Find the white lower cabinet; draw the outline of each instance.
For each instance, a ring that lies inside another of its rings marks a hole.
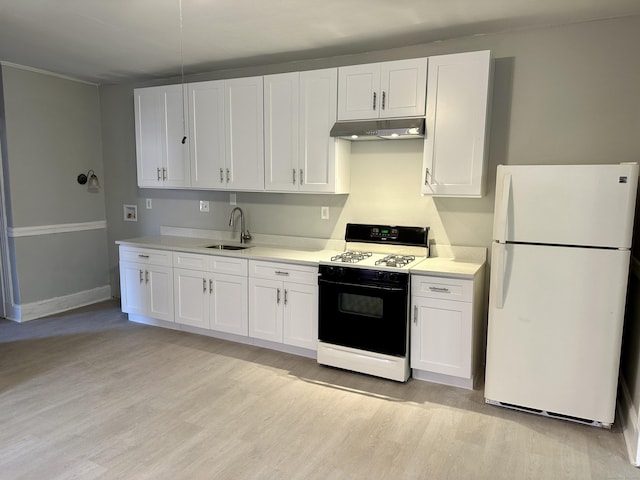
[[[412,294],[411,345],[410,364],[415,378],[470,388],[472,389],[481,358],[482,315],[481,296],[482,283],[481,279],[466,279],[416,275],[412,275]]]
[[[122,311],[130,314],[146,316],[166,321],[174,321],[172,269],[171,264],[171,252],[166,252],[148,249],[128,248],[120,248],[120,274]]]
[[[174,270],[173,277],[175,296],[175,319],[176,323],[245,336],[248,334],[247,293],[247,260],[234,258],[174,252],[173,257]]]
[[[317,267],[312,267],[271,262],[249,261],[249,336],[255,338],[313,350],[317,349],[317,306],[318,300]]]

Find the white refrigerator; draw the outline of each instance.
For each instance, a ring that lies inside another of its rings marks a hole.
[[[604,165],[498,166],[497,175],[490,286],[485,393],[487,403],[608,427],[614,422],[621,342],[638,176],[638,164]]]

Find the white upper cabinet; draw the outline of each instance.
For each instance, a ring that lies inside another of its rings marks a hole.
[[[185,187],[190,185],[189,164],[189,143],[186,138],[186,106],[184,101],[182,85],[168,85],[134,90],[137,165],[138,185],[142,187]]]
[[[264,98],[265,189],[275,191],[298,191],[300,178],[299,157],[299,72],[264,76]]]
[[[191,186],[201,188],[220,188],[226,185],[224,176],[227,167],[225,153],[225,115],[224,102],[225,98],[224,81],[213,81],[188,84],[188,94]]]
[[[338,120],[348,120],[389,118],[411,116],[423,116],[425,112],[425,99],[427,68],[427,58],[422,58],[343,67],[339,67],[338,106]]]
[[[263,76],[225,80],[225,110],[228,129],[226,133],[226,147],[227,169],[224,173],[226,188],[237,190],[264,190],[264,157],[263,104]]]
[[[330,130],[336,120],[337,84],[337,68],[272,75],[264,77],[265,87],[265,189],[269,191],[291,191],[315,193],[349,193],[349,143],[329,136]]]
[[[482,197],[485,192],[488,139],[488,108],[491,90],[491,59],[489,50],[430,57],[427,90],[426,129],[422,178],[422,194],[440,196]]]

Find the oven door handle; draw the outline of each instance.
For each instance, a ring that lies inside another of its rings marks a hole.
[[[372,290],[382,290],[390,292],[406,292],[409,288],[397,287],[393,287],[381,285],[359,284],[350,283],[346,282],[339,282],[327,280],[319,278],[318,283],[323,284],[337,286],[361,288]]]

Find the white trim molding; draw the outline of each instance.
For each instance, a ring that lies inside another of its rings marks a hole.
[[[112,298],[111,288],[110,284],[92,289],[60,297],[53,298],[25,304],[18,304],[6,305],[6,318],[13,321],[22,322],[36,319],[77,308],[107,300]]]
[[[21,237],[56,234],[91,230],[106,229],[107,225],[106,220],[102,220],[98,221],[52,225],[48,225],[25,227],[11,227],[7,228],[8,236],[14,238]]]
[[[74,77],[69,76],[37,68],[14,63],[5,61],[0,61],[0,65],[19,69],[33,72],[46,75],[57,77],[63,79],[86,84],[95,86],[99,86],[99,84],[91,82]]]

